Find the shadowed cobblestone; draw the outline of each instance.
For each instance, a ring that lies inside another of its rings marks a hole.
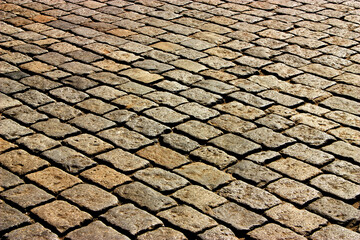
[[[5,239],[53,239],[80,240],[84,239],[195,240],[270,240],[274,239],[319,240],[360,240],[360,44],[360,4],[353,0],[110,0],[0,0],[0,235]]]

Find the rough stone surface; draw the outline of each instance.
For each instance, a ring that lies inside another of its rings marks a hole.
[[[326,227],[325,227],[311,235],[311,239],[317,240],[321,240],[330,239],[328,240],[337,239],[342,239],[346,240],[355,239],[360,239],[360,234],[338,225],[330,225]]]
[[[273,223],[270,223],[262,227],[256,229],[248,233],[249,236],[255,239],[260,240],[269,240],[286,239],[301,240],[305,240],[306,238],[300,235],[299,235],[292,231],[286,228],[284,228],[278,225]]]
[[[3,216],[0,221],[0,230],[3,231],[7,230],[25,223],[29,223],[30,222],[30,218],[26,215],[22,213],[18,210],[1,201],[0,204],[0,208]]]
[[[59,240],[59,237],[48,229],[44,227],[40,224],[36,223],[31,225],[20,228],[12,231],[4,235],[5,238],[11,240],[20,239],[40,239],[55,240]]]

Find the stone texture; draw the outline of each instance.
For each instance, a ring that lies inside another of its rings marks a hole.
[[[279,133],[273,131],[267,128],[263,127],[264,128],[258,128],[247,132],[243,134],[245,137],[249,138],[255,142],[258,143],[265,145],[267,148],[272,149],[276,148],[275,149],[294,142],[295,140],[291,138],[285,136]]]
[[[305,210],[301,210],[288,203],[285,203],[266,211],[266,215],[276,221],[277,221],[293,230],[301,234],[305,234],[309,233],[318,228],[327,224],[327,220],[319,216],[309,212]]]
[[[210,146],[201,146],[200,148],[196,149],[189,154],[194,158],[198,158],[201,160],[214,165],[222,169],[231,164],[237,161],[237,158],[236,158],[217,148]]]
[[[40,224],[38,223],[34,223],[34,224],[19,228],[8,233],[3,236],[7,238],[6,239],[12,240],[19,239],[41,239],[54,240],[58,240],[60,239],[56,234],[52,232],[48,229],[44,227]]]
[[[126,204],[111,209],[101,216],[103,218],[107,221],[116,226],[128,232],[132,235],[134,235],[142,231],[146,230],[150,230],[163,225],[162,221],[146,212],[136,207],[132,204]]]
[[[299,235],[292,231],[286,228],[284,228],[278,225],[273,223],[270,223],[262,227],[256,229],[248,233],[248,235],[254,239],[261,240],[269,240],[286,239],[301,240],[305,240],[306,238],[300,235]]]
[[[301,124],[296,126],[285,131],[284,133],[301,141],[302,142],[315,146],[319,146],[336,139],[334,137],[328,134],[311,127],[304,125]]]
[[[195,233],[203,230],[207,228],[215,226],[216,224],[215,220],[197,211],[190,207],[183,205],[175,207],[168,210],[163,211],[157,214],[158,217],[163,218],[170,222],[172,224],[182,229]]]
[[[129,200],[134,202],[140,206],[152,211],[156,212],[177,205],[175,201],[171,198],[162,194],[143,184],[139,182],[136,182],[125,185],[123,185],[115,189],[115,193],[122,198]]]
[[[30,129],[19,124],[12,120],[8,119],[2,119],[4,120],[0,120],[0,136],[2,136],[6,139],[13,140],[32,133],[34,132]]]
[[[41,132],[48,136],[60,139],[73,134],[79,133],[78,129],[68,124],[60,122],[59,120],[54,118],[55,119],[50,119],[46,121],[39,122],[32,125],[32,128],[36,129],[36,130]]]
[[[228,240],[236,240],[238,239],[232,231],[228,228],[222,225],[219,225],[211,229],[207,230],[203,233],[198,235],[201,240],[221,239]]]
[[[23,183],[23,180],[16,175],[2,168],[0,168],[0,186],[2,189],[7,188],[9,188],[20,184]]]
[[[117,124],[114,123],[116,122],[111,121],[99,116],[89,113],[90,114],[85,114],[77,117],[71,120],[69,123],[74,124],[78,127],[84,129],[93,133],[96,132],[109,128]]]
[[[191,120],[187,122],[182,124],[181,124],[176,127],[176,130],[178,130],[187,134],[196,139],[203,140],[208,140],[222,134],[222,131],[219,130],[211,126],[198,121]]]
[[[55,201],[38,207],[31,210],[31,212],[35,214],[49,224],[55,228],[58,232],[63,233],[71,228],[79,225],[85,221],[91,219],[91,215],[78,209],[78,208],[64,201],[57,200]]]
[[[3,201],[1,201],[0,204],[0,209],[2,213],[2,217],[0,221],[0,231],[4,231],[18,226],[26,223],[30,223],[30,218],[26,215],[22,213],[18,210],[10,206]]]
[[[210,141],[210,142],[218,147],[241,156],[260,149],[260,145],[259,145],[248,140],[244,138],[238,136],[231,133],[229,133],[216,138]]]
[[[200,145],[195,141],[194,141],[187,137],[176,133],[170,133],[168,134],[162,135],[162,141],[166,144],[171,146],[171,147],[181,151],[182,152],[189,152],[199,147]]]
[[[81,151],[88,155],[92,155],[100,153],[110,149],[111,149],[115,148],[110,144],[105,142],[98,138],[88,134],[81,134],[76,136],[68,138],[63,141],[67,144],[68,144],[76,149]]]
[[[184,234],[183,234],[180,232],[170,228],[166,227],[161,227],[153,231],[145,233],[139,236],[138,237],[139,240],[165,240],[169,239],[176,240],[185,240],[187,239]]]

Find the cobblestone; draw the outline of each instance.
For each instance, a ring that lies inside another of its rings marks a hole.
[[[359,96],[360,82],[359,5],[356,1],[325,0],[317,1],[270,0],[266,1],[232,0],[141,0],[85,0],[3,0],[0,6],[0,185],[1,204],[10,204],[1,222],[0,235],[7,239],[100,239],[288,239],[358,239],[359,226],[358,205],[359,192],[360,114]],[[33,209],[44,209],[36,214]]]
[[[0,222],[0,230],[2,231],[10,229],[23,224],[26,223],[30,223],[30,218],[26,215],[22,213],[18,210],[1,201],[0,204],[0,208],[3,215],[3,216]]]

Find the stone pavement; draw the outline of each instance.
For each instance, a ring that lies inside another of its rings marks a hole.
[[[0,235],[5,239],[71,239],[136,239],[140,240],[181,239],[224,240],[245,239],[268,240],[277,239],[360,240],[360,2],[353,0],[138,0],[0,0]]]

